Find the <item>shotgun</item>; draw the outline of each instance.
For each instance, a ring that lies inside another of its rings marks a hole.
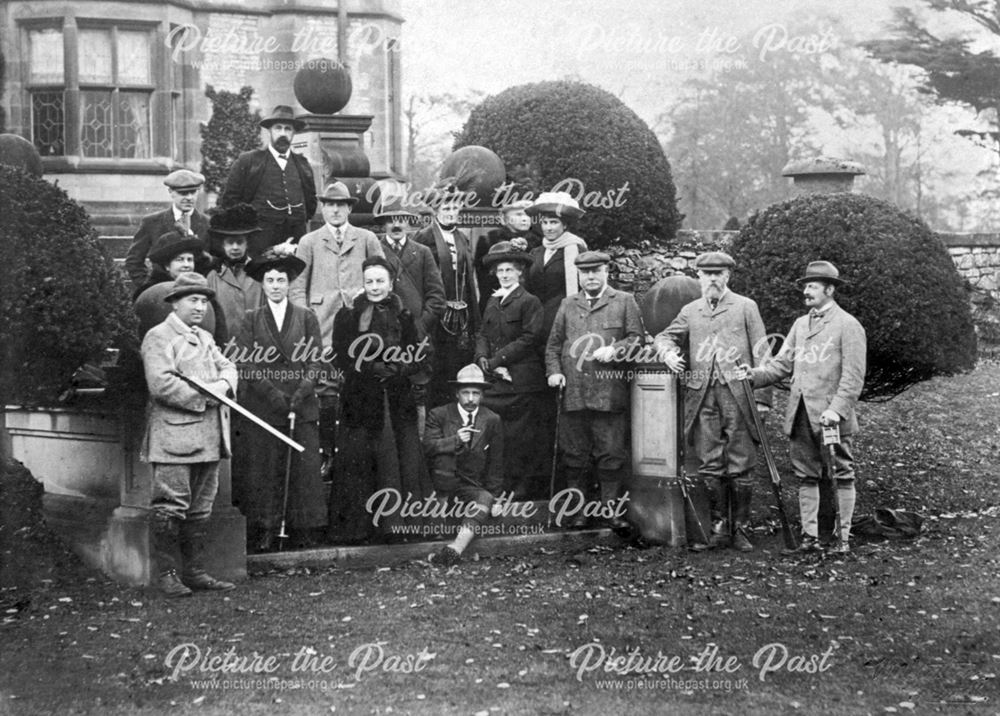
[[[770,447],[763,420],[758,412],[751,381],[748,377],[742,383],[756,429],[758,434],[770,477],[772,491],[778,511],[786,549],[793,550],[798,547],[798,542],[789,522],[785,511],[781,494],[781,479]]]

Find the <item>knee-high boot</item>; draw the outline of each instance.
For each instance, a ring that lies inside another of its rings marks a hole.
[[[191,596],[191,590],[182,583],[178,575],[179,557],[179,520],[165,513],[153,511],[150,520],[150,533],[152,550],[157,572],[156,585],[163,595],[169,598],[186,597]]]
[[[718,476],[710,475],[701,475],[708,492],[712,525],[712,533],[709,539],[708,548],[712,549],[729,546],[731,540],[729,511],[730,511],[728,483]]]
[[[575,489],[580,490],[584,497],[584,502],[587,499],[588,491],[586,482],[587,468],[574,468],[566,467],[564,471],[567,489]],[[579,529],[587,526],[587,518],[584,514],[583,508],[570,516],[565,526],[572,529]]]
[[[235,588],[235,584],[225,581],[216,579],[207,573],[204,568],[205,548],[207,533],[207,520],[185,520],[180,526],[180,548],[183,564],[181,581],[190,589],[197,590],[227,591]]]
[[[752,494],[752,486],[746,483],[744,476],[735,476],[733,486],[734,496],[734,525],[732,545],[735,549],[745,552],[753,551],[753,545],[749,539],[749,530]]]
[[[615,512],[620,494],[622,482],[622,470],[599,470],[602,509],[609,515],[606,519],[608,526],[615,530],[626,530],[630,528],[630,524],[620,515]]]

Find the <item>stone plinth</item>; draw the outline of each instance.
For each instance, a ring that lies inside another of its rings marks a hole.
[[[791,161],[782,169],[782,175],[793,178],[793,192],[795,196],[826,193],[849,192],[853,190],[854,176],[866,174],[862,165],[856,162],[827,157],[818,157],[810,159]]]
[[[370,163],[365,150],[365,135],[371,128],[373,117],[369,115],[324,115],[306,114],[299,116],[307,125],[305,130],[295,134],[294,146],[309,159],[316,173],[317,188],[320,192],[330,178],[368,177],[370,173]]]

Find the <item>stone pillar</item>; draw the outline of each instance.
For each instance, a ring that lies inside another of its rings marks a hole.
[[[853,191],[854,177],[866,173],[862,165],[856,162],[823,156],[810,159],[791,161],[782,169],[782,175],[793,178],[792,192],[794,196],[825,193],[846,192]]]

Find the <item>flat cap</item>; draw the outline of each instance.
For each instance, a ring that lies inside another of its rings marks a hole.
[[[717,251],[701,253],[695,260],[694,264],[694,268],[698,270],[713,271],[720,271],[724,269],[732,269],[736,266],[734,260],[728,253]]]
[[[609,263],[611,258],[608,254],[597,251],[586,251],[577,256],[574,263],[578,268],[591,268]]]
[[[163,182],[168,188],[176,190],[193,189],[201,187],[205,182],[205,178],[202,174],[186,169],[179,169],[172,172],[166,176]]]

